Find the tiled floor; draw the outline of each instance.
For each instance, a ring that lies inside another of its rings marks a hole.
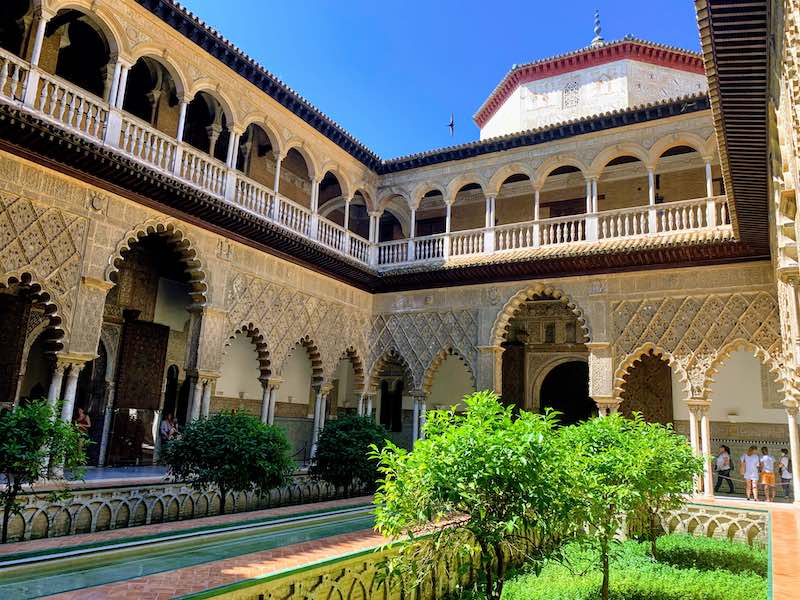
[[[0,556],[23,552],[29,552],[59,548],[68,548],[72,546],[122,540],[133,537],[145,536],[209,526],[255,520],[272,517],[287,516],[301,513],[322,511],[351,506],[369,504],[372,500],[371,496],[344,499],[246,512],[217,516],[113,530],[95,533],[42,539],[8,544],[0,547]]]

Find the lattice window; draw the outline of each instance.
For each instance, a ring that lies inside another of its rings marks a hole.
[[[566,86],[563,92],[563,108],[570,108],[578,106],[580,99],[580,89],[577,81],[573,81]]]

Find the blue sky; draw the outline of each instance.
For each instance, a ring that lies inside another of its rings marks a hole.
[[[478,139],[478,130],[471,117],[513,63],[523,63],[582,47],[591,42],[595,7],[600,9],[604,39],[611,40],[630,34],[643,39],[699,51],[696,18],[692,0],[556,0],[446,1],[426,0],[183,0],[184,5],[285,81],[384,159]],[[451,138],[447,127],[451,111],[455,114],[456,136]]]

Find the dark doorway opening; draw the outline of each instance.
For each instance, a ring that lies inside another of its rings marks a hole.
[[[558,420],[564,425],[569,425],[589,419],[596,414],[596,405],[589,396],[588,379],[588,363],[581,361],[570,361],[556,366],[547,374],[541,386],[540,393],[540,404],[542,412],[548,407],[561,413]]]

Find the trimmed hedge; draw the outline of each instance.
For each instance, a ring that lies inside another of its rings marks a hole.
[[[752,548],[742,543],[734,543],[724,540],[673,534],[659,538],[657,542],[657,555],[658,561],[680,568],[692,568],[707,571],[725,570],[734,573],[751,572],[766,578],[768,569],[768,553],[765,549]]]
[[[649,557],[649,543],[629,541],[619,546],[613,559],[610,577],[610,600],[767,600],[767,579],[758,573],[766,574],[766,552],[738,543],[694,537],[682,534],[673,534],[659,539],[659,562]],[[564,550],[564,557],[572,570],[557,561],[547,561],[538,574],[521,574],[506,581],[502,600],[599,600],[602,577],[592,552],[575,545],[568,545]],[[480,600],[484,596],[473,594],[462,595],[462,599]],[[669,558],[669,563],[662,561],[662,555]]]

